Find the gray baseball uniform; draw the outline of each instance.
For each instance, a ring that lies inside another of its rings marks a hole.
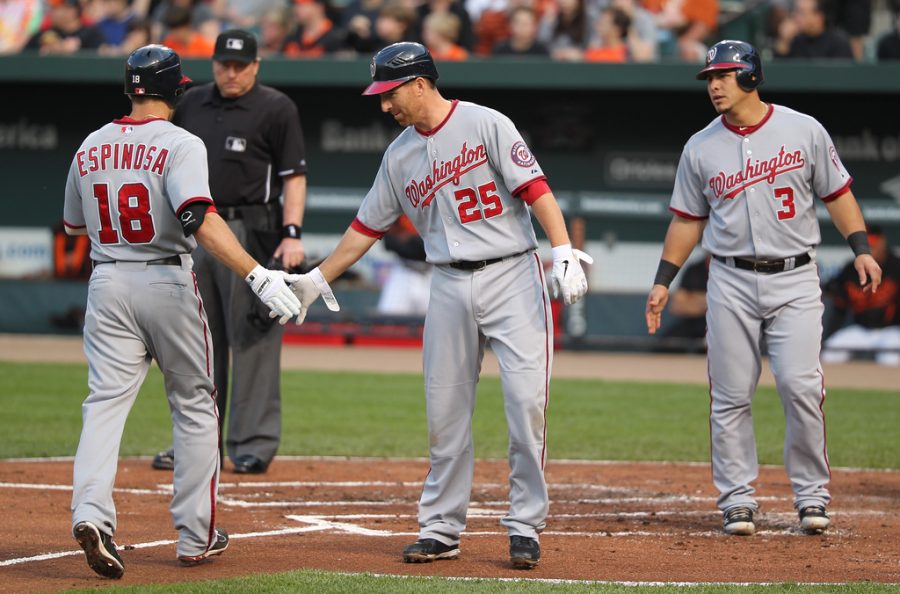
[[[437,128],[425,134],[410,125],[387,149],[374,185],[362,203],[352,228],[373,237],[380,237],[402,213],[407,215],[423,238],[428,261],[435,264],[424,334],[424,368],[431,465],[419,505],[420,538],[432,538],[450,545],[458,543],[466,522],[474,464],[471,423],[484,348],[488,340],[499,360],[509,434],[510,510],[502,520],[510,534],[536,538],[544,526],[549,504],[543,469],[545,458],[545,419],[552,359],[552,322],[541,262],[535,252],[537,244],[527,205],[517,194],[545,177],[511,120],[493,110],[468,102],[454,101],[449,115]]]
[[[65,192],[64,220],[67,227],[88,230],[95,266],[90,280],[84,332],[84,347],[89,367],[89,393],[83,404],[83,428],[74,464],[72,523],[88,521],[112,534],[116,528],[116,513],[112,497],[120,442],[126,419],[153,358],[162,370],[172,416],[176,456],[171,513],[179,534],[177,554],[184,557],[202,554],[212,545],[215,534],[215,508],[219,469],[218,428],[209,333],[189,254],[197,244],[193,237],[186,237],[178,217],[187,205],[197,201],[212,202],[208,185],[205,148],[200,139],[162,119],[137,121],[126,118],[103,126],[84,140],[71,165]]]
[[[825,440],[824,379],[819,360],[823,309],[814,249],[821,239],[815,211],[816,197],[826,202],[845,194],[852,180],[839,159],[829,134],[815,119],[782,106],[770,105],[766,116],[755,126],[738,129],[719,117],[688,141],[681,156],[670,209],[684,218],[708,219],[701,246],[712,255],[707,298],[708,351],[711,392],[711,430],[713,480],[720,493],[718,504],[723,511],[739,505],[757,509],[752,483],[759,473],[751,413],[751,402],[761,371],[760,337],[764,337],[786,418],[784,461],[795,496],[795,508],[828,504],[830,473]],[[784,260],[783,271],[768,274],[741,268],[747,261]]]

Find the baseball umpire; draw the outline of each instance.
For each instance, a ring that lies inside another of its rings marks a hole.
[[[665,240],[661,261],[646,305],[646,322],[651,335],[660,327],[661,314],[668,299],[668,287],[699,240],[711,257],[707,295],[708,359],[711,401],[710,423],[713,481],[719,492],[718,507],[723,513],[726,534],[753,535],[758,507],[752,484],[759,474],[750,404],[761,373],[760,339],[764,337],[786,418],[784,462],[794,493],[794,504],[803,530],[812,533],[824,531],[831,524],[826,508],[831,498],[828,488],[830,473],[825,439],[824,378],[819,360],[823,307],[814,251],[821,238],[815,207],[819,199],[854,253],[859,283],[874,292],[881,281],[881,270],[871,254],[862,214],[850,187],[852,179],[841,162],[830,136],[817,120],[783,106],[762,102],[757,91],[764,78],[758,50],[746,42],[727,40],[713,45],[697,78],[706,80],[708,94],[719,116],[688,140],[680,159],[669,210],[674,213]]]
[[[300,118],[296,104],[282,92],[257,82],[260,67],[255,36],[247,31],[235,29],[222,32],[216,40],[212,66],[214,82],[191,88],[177,108],[173,122],[202,139],[207,147],[211,190],[219,212],[246,250],[261,262],[277,261],[285,271],[297,266],[305,259],[301,236],[306,196],[306,157]],[[279,447],[281,435],[281,398],[280,367],[283,329],[269,320],[265,311],[258,311],[252,293],[201,246],[194,256],[199,289],[207,309],[212,334],[220,428],[235,473],[256,474],[265,473]],[[171,452],[161,452],[154,460],[154,468],[171,468]],[[230,399],[227,431],[223,428]]]
[[[529,212],[529,205],[552,245],[553,261],[550,284],[570,305],[587,293],[587,281],[578,259],[591,259],[571,247],[563,216],[538,163],[512,122],[499,112],[470,102],[445,99],[434,84],[439,75],[429,52],[419,43],[396,43],[376,53],[371,64],[372,82],[363,94],[378,95],[381,108],[405,128],[386,151],[374,182],[352,224],[333,253],[307,275],[292,275],[287,279],[301,299],[303,311],[321,294],[335,306],[328,284],[366,253],[404,213],[423,238],[428,261],[435,265],[424,333],[424,369],[431,466],[419,503],[419,540],[403,549],[404,562],[422,562],[457,558],[470,497],[474,465],[471,424],[484,349],[489,343],[499,359],[509,435],[510,509],[501,521],[510,536],[509,558],[515,567],[532,568],[540,561],[539,533],[544,529],[549,503],[544,475],[546,420],[553,349],[552,320],[544,273]]]
[[[198,243],[242,277],[282,324],[299,312],[299,303],[285,284],[281,273],[264,269],[243,249],[213,206],[208,183],[205,145],[198,138],[169,122],[186,82],[178,55],[166,46],[152,45],[137,49],[126,59],[125,92],[133,102],[130,115],[105,125],[85,138],[71,164],[65,190],[64,220],[67,233],[89,235],[94,268],[90,279],[84,330],[84,349],[89,365],[89,393],[82,406],[83,427],[74,463],[72,510],[73,534],[85,552],[89,566],[102,577],[121,578],[125,567],[112,539],[117,523],[113,492],[120,441],[127,417],[153,358],[163,373],[172,416],[175,457],[171,514],[178,531],[177,559],[189,566],[221,553],[228,547],[228,534],[215,526],[216,498],[219,474],[218,429],[208,324],[192,267],[191,252]]]

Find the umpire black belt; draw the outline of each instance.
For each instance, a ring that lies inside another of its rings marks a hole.
[[[481,270],[482,269],[489,265],[520,256],[527,253],[523,251],[509,256],[476,261],[454,261],[449,263],[449,266],[460,270],[473,271]]]
[[[260,203],[258,204],[249,204],[237,206],[224,206],[216,205],[216,210],[221,217],[227,221],[229,221],[246,218],[248,209],[262,209],[269,210],[273,206],[269,203]]]
[[[801,267],[811,262],[811,256],[807,253],[783,259],[775,260],[753,260],[735,257],[725,257],[716,255],[712,256],[717,260],[727,265],[742,269],[754,271],[763,274],[772,274]]]
[[[174,255],[169,257],[154,260],[144,261],[124,261],[122,262],[137,263],[142,263],[148,265],[164,265],[181,266],[181,257],[178,255]],[[103,264],[111,264],[117,261],[101,261],[91,260],[94,267]]]

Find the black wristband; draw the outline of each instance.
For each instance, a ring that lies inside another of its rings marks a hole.
[[[661,285],[667,288],[675,278],[680,269],[680,267],[666,260],[660,260],[654,281],[654,285]]]
[[[302,234],[302,227],[298,225],[290,224],[283,226],[282,231],[282,238],[291,238],[300,239]]]
[[[872,251],[869,242],[867,233],[864,231],[857,231],[848,235],[846,239],[856,257],[865,254],[871,255]]]

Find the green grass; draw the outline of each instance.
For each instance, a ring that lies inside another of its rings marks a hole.
[[[810,586],[791,584],[740,586],[729,585],[667,586],[631,586],[612,584],[570,583],[556,584],[524,580],[506,581],[483,579],[454,580],[442,578],[376,576],[367,574],[351,575],[306,570],[277,574],[264,574],[207,582],[81,590],[71,592],[112,591],[133,594],[142,593],[155,594],[168,593],[176,590],[181,594],[242,594],[246,592],[261,594],[291,592],[325,594],[340,594],[362,592],[369,594],[419,594],[423,592],[439,592],[443,594],[659,594],[683,593],[688,594],[724,594],[730,592],[745,594],[797,594],[820,593],[851,594],[879,594],[897,591],[897,586],[882,584],[864,583],[836,586]]]
[[[555,379],[549,409],[548,451],[550,458],[681,461],[709,461],[708,392],[704,385],[652,384]],[[415,457],[427,456],[427,433],[421,376],[285,371],[283,375],[283,436],[280,454]],[[86,392],[86,368],[80,365],[22,364],[0,363],[0,391],[5,413],[0,419],[0,458],[74,455],[81,427],[80,404]],[[896,445],[896,429],[900,424],[900,392],[831,389],[825,404],[831,465],[900,469],[900,452]],[[154,366],[148,376],[127,423],[121,455],[150,455],[171,443],[171,425],[160,373]],[[479,458],[506,458],[507,442],[499,379],[483,378],[479,386],[479,400],[474,419],[476,454]],[[773,388],[760,388],[753,405],[761,463],[781,465],[784,423],[780,402]]]

